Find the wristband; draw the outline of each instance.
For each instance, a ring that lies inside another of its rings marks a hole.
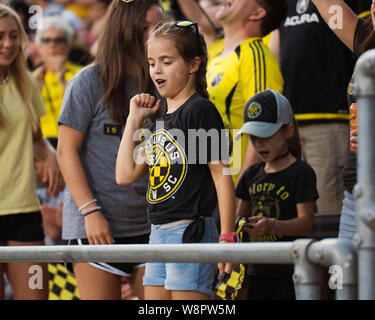
[[[225,240],[231,243],[238,243],[240,242],[239,237],[235,232],[231,232],[233,233],[223,234],[221,234],[219,238],[219,241],[224,240]]]
[[[87,215],[92,213],[96,211],[100,211],[102,208],[99,206],[95,206],[90,208],[89,208],[85,210],[84,210],[81,212],[83,217],[87,216]]]
[[[96,200],[98,199],[94,199],[90,201],[81,206],[78,210],[81,212],[82,212],[82,210],[86,208],[91,204],[98,201]]]

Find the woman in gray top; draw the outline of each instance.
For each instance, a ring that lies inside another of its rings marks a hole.
[[[147,186],[146,179],[127,187],[121,187],[116,184],[115,175],[115,163],[124,125],[129,111],[129,100],[135,94],[144,90],[151,92],[153,87],[148,74],[148,68],[145,58],[145,42],[148,38],[148,33],[164,16],[158,0],[142,0],[132,1],[114,0],[109,8],[99,43],[97,57],[95,63],[80,71],[67,85],[59,121],[58,161],[69,190],[65,196],[63,212],[63,238],[74,244],[148,243],[149,227],[146,211],[145,194]],[[143,297],[142,279],[144,268],[134,264],[74,263],[73,268],[78,283],[81,299],[121,299],[120,276],[132,276],[130,282],[134,284],[135,293],[141,298]]]

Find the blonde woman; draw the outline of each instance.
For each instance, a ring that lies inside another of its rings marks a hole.
[[[35,175],[33,164],[33,159],[37,160],[42,164],[41,181],[48,186],[48,190],[51,195],[56,195],[63,189],[64,185],[56,160],[55,154],[42,137],[40,128],[39,119],[45,112],[38,85],[26,68],[24,49],[26,44],[26,35],[18,16],[12,9],[0,3],[0,177],[0,245],[5,246],[44,245],[44,234],[41,224],[40,204],[37,197]],[[46,264],[28,262],[30,263],[0,263],[0,298],[3,298],[3,274],[6,273],[11,285],[14,299],[48,299],[48,277]],[[43,283],[35,289],[29,287],[30,269],[31,265],[38,265],[43,272]]]

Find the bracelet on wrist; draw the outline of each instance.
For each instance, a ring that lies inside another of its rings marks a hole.
[[[88,202],[81,206],[78,210],[82,213],[82,210],[88,207],[90,204],[98,202],[97,201],[97,199],[95,199],[88,201]]]
[[[95,206],[90,208],[89,208],[82,211],[81,212],[83,217],[85,217],[90,214],[94,212],[99,211],[102,209],[100,206]]]

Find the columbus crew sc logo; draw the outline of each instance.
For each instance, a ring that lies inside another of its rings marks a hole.
[[[164,201],[168,199],[179,189],[183,182],[186,175],[188,165],[186,154],[182,148],[166,130],[159,130],[150,137],[145,146],[146,157],[150,173],[149,186],[147,194],[147,201],[150,203],[156,203]]]

